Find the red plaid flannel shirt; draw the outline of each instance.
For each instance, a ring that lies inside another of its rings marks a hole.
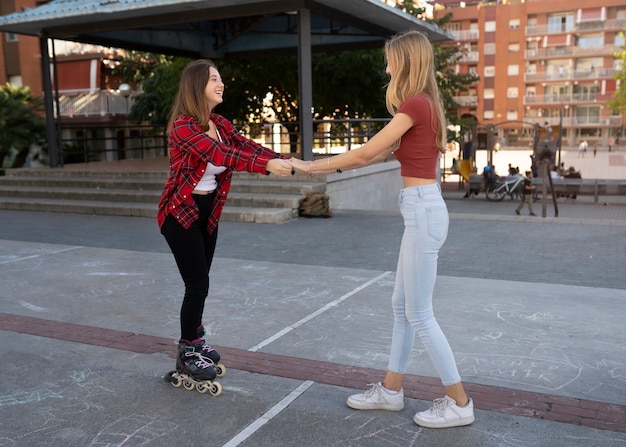
[[[212,119],[223,142],[210,138],[191,116],[180,116],[174,122],[168,136],[169,166],[169,177],[164,187],[158,208],[157,221],[160,228],[168,214],[173,215],[184,228],[188,229],[200,215],[191,194],[203,175],[208,162],[218,166],[224,166],[229,168],[216,176],[217,185],[216,194],[206,230],[211,234],[217,226],[230,188],[233,170],[267,174],[266,165],[272,158],[284,158],[279,154],[241,135],[228,120],[218,114],[212,114]]]

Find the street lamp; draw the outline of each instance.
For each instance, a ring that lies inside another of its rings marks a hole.
[[[125,130],[125,141],[124,148],[126,149],[125,153],[127,153],[129,144],[130,137],[129,132],[129,98],[132,92],[132,87],[126,83],[121,83],[118,88],[119,93],[125,98],[126,111],[125,122],[126,125]]]

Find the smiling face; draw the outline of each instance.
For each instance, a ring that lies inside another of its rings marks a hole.
[[[211,66],[209,69],[209,78],[207,84],[205,88],[205,96],[209,104],[211,110],[217,105],[223,102],[223,98],[224,86],[222,79],[219,72],[216,68]]]

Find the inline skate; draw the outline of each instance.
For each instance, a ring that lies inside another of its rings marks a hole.
[[[221,395],[222,389],[221,383],[214,381],[217,375],[213,361],[209,358],[203,356],[201,352],[205,343],[200,342],[196,343],[191,343],[181,340],[178,345],[178,349],[176,365],[176,370],[170,372],[165,375],[164,379],[176,388],[182,385],[185,389],[190,390],[196,389],[201,394],[208,392],[213,396]]]
[[[201,355],[209,359],[213,362],[217,377],[220,378],[224,377],[226,373],[226,368],[220,361],[221,357],[219,353],[211,346],[206,343],[203,337],[205,336],[206,332],[203,325],[200,325],[198,329],[197,336],[202,342],[202,347],[200,351]]]

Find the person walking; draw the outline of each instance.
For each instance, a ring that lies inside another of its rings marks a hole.
[[[533,192],[536,187],[532,183],[532,179],[533,175],[532,171],[526,171],[523,185],[522,194],[522,198],[518,206],[515,211],[516,214],[519,215],[521,210],[525,204],[528,206],[529,211],[529,215],[536,216],[535,212],[534,214],[532,203],[533,203]]]
[[[435,366],[446,392],[444,397],[435,400],[431,408],[415,415],[414,422],[423,427],[440,428],[469,425],[474,421],[473,400],[467,396],[461,380],[452,350],[433,313],[433,294],[437,273],[438,254],[448,234],[449,216],[437,179],[437,167],[440,155],[446,150],[446,121],[441,97],[436,80],[433,50],[428,38],[420,32],[410,31],[392,38],[385,43],[386,71],[391,77],[386,93],[387,107],[393,118],[385,127],[360,148],[335,156],[310,162],[294,159],[292,162],[297,171],[310,174],[325,173],[368,165],[383,160],[393,152],[399,162],[403,185],[399,195],[399,203],[405,226],[399,256],[395,285],[391,300],[393,315],[393,327],[390,358],[384,379],[364,392],[350,396],[346,405],[359,410],[371,410],[378,409],[399,411],[404,408],[403,380],[414,344],[417,332]]]
[[[184,294],[180,314],[180,332],[176,370],[199,380],[212,380],[217,376],[214,368],[221,356],[203,340],[204,332],[202,320],[209,289],[209,273],[216,245],[219,221],[229,190],[233,171],[244,171],[263,174],[292,175],[292,167],[287,160],[273,151],[241,135],[226,118],[212,112],[223,101],[224,85],[217,67],[210,59],[193,61],[183,70],[168,125],[169,174],[158,205],[157,222],[173,254],[184,285]]]

